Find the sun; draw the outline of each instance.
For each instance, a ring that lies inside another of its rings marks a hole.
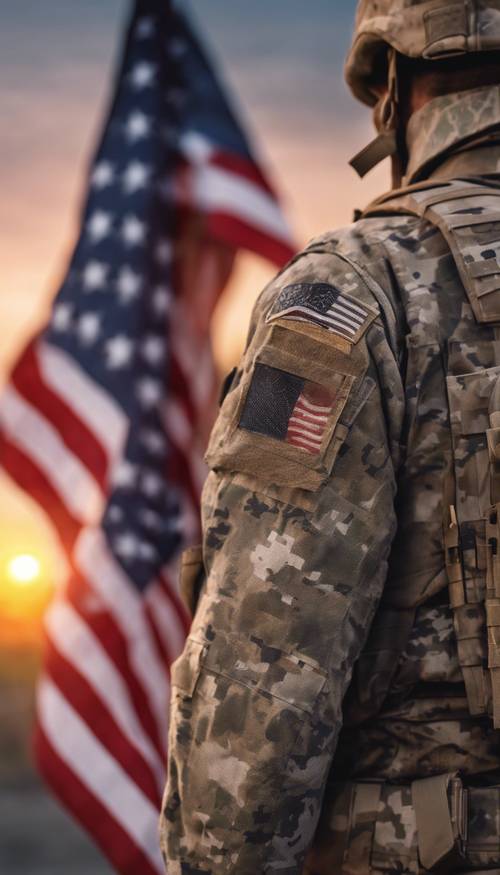
[[[7,563],[7,573],[10,580],[15,584],[22,586],[26,586],[34,584],[39,580],[41,572],[41,562],[36,556],[26,553],[13,556]]]

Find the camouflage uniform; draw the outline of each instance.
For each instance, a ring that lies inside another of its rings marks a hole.
[[[407,134],[409,153],[404,192],[382,200],[352,226],[313,241],[263,292],[254,311],[246,353],[231,380],[206,455],[211,469],[203,495],[203,546],[185,556],[183,586],[201,590],[186,649],[173,667],[169,770],[162,817],[162,846],[170,875],[252,875],[275,872],[285,875],[365,875],[369,873],[500,872],[500,561],[497,557],[500,491],[500,98],[500,85],[433,100],[411,118]]]

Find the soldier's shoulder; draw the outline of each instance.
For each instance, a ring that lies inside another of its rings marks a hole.
[[[285,320],[312,324],[330,333],[331,337],[341,337],[353,344],[357,343],[378,316],[385,322],[386,310],[394,310],[394,289],[387,257],[381,251],[385,240],[395,229],[395,224],[388,219],[365,219],[346,227],[325,233],[313,239],[280,273],[265,290],[258,303],[259,317],[268,323]]]

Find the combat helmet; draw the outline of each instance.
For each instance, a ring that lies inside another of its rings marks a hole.
[[[345,66],[346,81],[355,96],[369,106],[375,106],[379,99],[374,89],[375,84],[380,81],[380,72],[386,69],[390,94],[378,114],[382,121],[381,128],[386,141],[384,146],[379,143],[378,152],[387,150],[390,138],[389,133],[394,124],[394,105],[396,88],[396,53],[412,58],[435,60],[461,54],[500,50],[500,0],[390,0],[360,0],[357,10],[353,41]],[[377,163],[377,153],[373,154],[363,162],[367,165]]]

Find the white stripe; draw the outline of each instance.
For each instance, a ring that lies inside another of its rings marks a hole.
[[[273,196],[256,183],[224,168],[207,164],[192,167],[190,185],[186,191],[178,191],[178,199],[207,212],[221,212],[229,214],[266,233],[290,245],[291,235],[280,208]]]
[[[121,453],[128,428],[128,420],[120,406],[93,380],[89,378],[81,368],[76,365],[74,359],[56,347],[43,342],[36,348],[41,373],[47,386],[63,399],[66,403],[92,431],[104,448],[111,462]]]
[[[318,445],[306,439],[301,436],[295,436],[294,440],[312,448],[317,451],[318,449]]]
[[[95,524],[102,509],[103,499],[99,486],[91,474],[76,455],[72,453],[64,443],[57,432],[47,420],[17,392],[12,385],[7,385],[4,390],[0,407],[0,423],[13,444],[20,448],[31,459],[47,478],[73,517],[84,524]]]
[[[320,446],[323,436],[323,431],[319,435],[316,433],[308,429],[299,427],[295,425],[288,429],[288,433],[293,434],[298,434],[307,438]]]
[[[364,318],[360,316],[355,312],[340,304],[339,305],[338,301],[333,304],[331,308],[348,316],[349,318],[357,324],[362,325],[364,321]]]
[[[162,778],[163,764],[136,717],[127,686],[98,639],[82,618],[69,603],[56,599],[46,614],[45,621],[47,630],[56,647],[66,659],[87,681],[97,694],[131,744],[138,750],[149,765],[156,780]],[[162,791],[163,787],[159,784],[158,790]]]
[[[299,397],[297,404],[303,405],[308,408],[312,410],[328,413],[330,412],[331,408],[330,406],[322,406],[309,402],[303,395]],[[317,415],[312,413],[309,415]]]
[[[152,639],[152,633],[143,609],[142,598],[123,570],[113,558],[102,531],[96,528],[83,530],[77,541],[75,548],[76,562],[92,586],[101,597],[110,613],[119,625],[128,642],[130,662],[135,673],[146,693],[159,727],[160,738],[166,742],[168,720],[167,713],[167,705],[169,698],[168,680],[165,667],[160,661]]]
[[[369,312],[359,306],[355,304],[351,301],[345,298],[344,296],[340,295],[337,300],[339,302],[355,310],[363,316],[363,318],[366,318]]]
[[[353,335],[357,332],[353,329],[352,329],[340,324],[340,322],[311,309],[300,307],[292,307],[282,311],[274,316],[271,320],[281,318],[287,315],[294,315],[298,312],[303,313],[306,317],[305,321],[311,322],[312,321],[320,322],[326,325],[335,325],[341,327],[344,331],[348,331]]]
[[[51,745],[60,758],[112,816],[142,851],[159,874],[165,873],[158,845],[158,811],[107,750],[91,732],[88,727],[50,679],[44,678],[38,685],[38,712],[40,724]]]
[[[354,327],[356,331],[361,327],[362,323],[358,323],[355,319],[357,317],[346,317],[338,310],[342,308],[334,307],[333,307],[327,311],[327,314],[333,318],[336,318],[343,323],[349,326]]]
[[[318,431],[323,434],[324,430],[324,425],[306,420],[296,416],[292,416],[289,421],[289,428],[292,424],[294,425],[309,429],[313,433],[317,433]]]
[[[173,607],[168,597],[163,590],[163,586],[158,582],[156,582],[149,587],[145,597],[145,600],[151,608],[154,615],[154,621],[163,640],[166,648],[173,661],[181,652],[183,648],[185,639],[185,633],[176,611]]]

